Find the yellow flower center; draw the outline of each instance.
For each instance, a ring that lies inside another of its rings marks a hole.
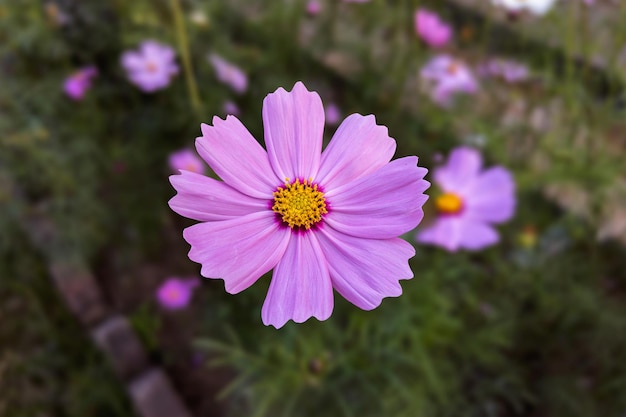
[[[463,202],[461,198],[457,195],[453,193],[444,193],[436,198],[435,202],[436,208],[439,213],[446,214],[458,214],[462,210],[463,206]]]
[[[156,72],[157,68],[158,69],[157,65],[153,62],[152,63],[151,61],[146,64],[146,70],[151,73]]]
[[[290,183],[288,177],[285,182],[284,186],[279,186],[273,194],[274,200],[272,210],[281,215],[282,221],[292,228],[303,228],[307,230],[322,220],[322,216],[328,212],[324,195],[321,191],[318,190],[318,185],[313,183],[312,178],[301,182],[299,178]]]
[[[182,294],[179,288],[168,288],[165,293],[166,298],[169,300],[176,300],[180,298],[181,298]]]
[[[446,68],[447,73],[451,75],[455,75],[459,70],[459,65],[456,61],[452,61]]]

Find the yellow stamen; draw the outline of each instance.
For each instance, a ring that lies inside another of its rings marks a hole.
[[[451,75],[455,75],[459,69],[459,64],[455,61],[453,61],[447,66],[446,71]]]
[[[148,62],[146,65],[146,70],[149,72],[155,72],[157,69],[158,68],[156,64],[152,62]]]
[[[435,203],[437,211],[443,214],[458,214],[462,210],[463,206],[463,202],[461,198],[457,195],[453,193],[444,193],[436,198]]]
[[[303,228],[307,230],[322,220],[322,216],[328,212],[324,195],[321,191],[318,190],[318,185],[313,183],[312,179],[301,181],[298,179],[290,183],[288,177],[285,182],[284,186],[279,186],[274,193],[274,202],[272,208],[273,211],[281,215],[282,221],[292,228]]]

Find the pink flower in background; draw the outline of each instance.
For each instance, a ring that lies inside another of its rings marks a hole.
[[[236,117],[213,118],[213,126],[202,124],[202,136],[196,139],[197,151],[223,181],[184,171],[169,178],[178,193],[169,202],[171,208],[179,214],[201,222],[184,230],[183,236],[191,246],[189,258],[202,265],[201,274],[208,278],[223,278],[226,291],[233,294],[243,291],[273,268],[274,272],[262,310],[263,323],[280,328],[290,319],[300,323],[312,317],[325,321],[333,311],[333,288],[345,298],[362,309],[370,310],[378,306],[385,297],[399,296],[403,292],[398,280],[413,278],[408,261],[415,253],[413,247],[398,236],[413,229],[423,218],[422,206],[428,197],[423,193],[430,184],[422,179],[428,170],[417,166],[417,157],[406,157],[391,161],[396,145],[385,127],[376,124],[374,116],[350,115],[344,120],[323,152],[324,109],[319,95],[298,82],[290,93],[281,88],[265,97],[262,110],[267,151],[258,143]]]
[[[97,76],[98,71],[95,66],[88,66],[78,70],[71,75],[64,81],[63,90],[67,96],[76,101],[83,100],[85,93],[92,87],[92,79]]]
[[[516,203],[514,192],[515,186],[511,173],[499,165],[482,171],[482,158],[478,151],[465,147],[459,147],[452,151],[447,164],[434,170],[434,181],[443,191],[434,201],[438,213],[435,222],[416,233],[417,242],[440,246],[450,251],[455,251],[459,249],[479,250],[498,242],[499,236],[491,225],[509,220],[513,215]]]
[[[156,296],[157,300],[162,307],[169,310],[178,310],[187,307],[193,294],[194,289],[199,285],[199,281],[194,278],[181,279],[179,278],[168,278],[157,290]]]
[[[480,75],[495,77],[499,77],[510,83],[522,82],[528,80],[529,76],[529,71],[527,66],[523,64],[514,61],[496,58],[493,58],[479,68]]]
[[[121,64],[126,71],[129,80],[144,92],[153,92],[165,88],[170,84],[171,78],[179,72],[179,68],[175,62],[175,53],[174,49],[168,46],[152,40],[148,40],[141,43],[138,50],[126,51],[121,58]]]
[[[426,9],[420,8],[415,12],[415,30],[419,37],[428,45],[435,48],[443,47],[449,42],[452,36],[452,30],[451,26],[442,21],[437,14]]]
[[[334,125],[338,124],[341,119],[341,113],[339,107],[334,103],[329,103],[325,108],[325,115],[326,123],[330,125]]]
[[[228,115],[233,115],[238,116],[240,113],[239,106],[238,108],[237,104],[232,101],[225,101],[223,105],[222,109],[225,114]]]
[[[182,150],[175,152],[170,155],[168,160],[170,168],[175,172],[178,173],[179,170],[183,170],[201,174],[205,173],[205,166],[203,162],[197,155],[197,154],[189,149],[182,149]]]
[[[320,13],[321,11],[321,2],[318,0],[309,0],[306,6],[306,10],[309,15],[314,16]]]
[[[421,70],[420,75],[426,81],[432,83],[431,96],[435,102],[443,106],[447,106],[451,104],[453,95],[457,93],[475,93],[478,89],[478,84],[474,76],[468,66],[464,63],[447,55],[438,55],[430,60]]]
[[[216,73],[216,76],[219,81],[229,86],[237,93],[242,93],[246,91],[248,86],[248,79],[245,73],[238,67],[222,58],[222,57],[216,54],[210,54],[208,57],[209,62],[211,63]]]

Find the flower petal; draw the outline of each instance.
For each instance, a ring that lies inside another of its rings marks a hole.
[[[315,234],[310,232],[304,233],[294,233],[282,258],[275,269],[266,299],[262,309],[262,319],[264,324],[280,328],[291,318],[299,324],[314,316],[319,320],[325,320],[330,317],[333,309],[333,292],[327,264]]]
[[[253,198],[239,192],[223,182],[193,172],[181,170],[181,175],[170,175],[170,181],[178,193],[169,201],[169,206],[179,215],[199,221],[218,221],[238,217],[268,209],[268,200],[264,200]]]
[[[422,179],[428,170],[417,166],[417,157],[405,157],[393,161],[376,171],[370,174],[336,189],[325,192],[331,210],[324,218],[324,222],[340,232],[359,237],[378,239],[386,239],[398,236],[409,231],[417,226],[423,216],[422,206],[429,197],[423,194],[430,184]]]
[[[315,178],[319,167],[325,117],[324,110],[320,97],[316,92],[309,92],[302,82],[297,82],[290,93],[281,88],[270,94],[264,99],[263,108],[264,138],[273,170],[283,183],[286,177],[292,180],[296,178]]]
[[[460,235],[460,246],[469,250],[479,250],[492,245],[499,241],[498,233],[494,229],[494,228],[485,223],[469,221],[464,221],[462,224],[462,229]]]
[[[252,197],[271,199],[276,186],[281,184],[285,181],[276,177],[271,168],[266,152],[237,118],[233,116],[229,116],[224,120],[214,116],[213,121],[213,127],[203,123],[201,127],[203,136],[196,139],[196,147],[198,152],[214,171],[229,185],[239,191]]]
[[[514,191],[515,189],[515,184],[510,172],[501,167],[495,167],[482,172],[474,183],[472,192],[466,199],[466,214],[467,216],[480,221],[498,223],[506,221],[510,219],[514,212],[516,203]]]
[[[499,239],[497,232],[487,224],[462,216],[441,216],[429,227],[418,232],[416,236],[416,240],[421,243],[431,244],[442,247],[452,252],[462,248],[470,250],[479,250],[496,243]]]
[[[123,53],[120,61],[122,66],[128,71],[132,71],[143,70],[145,67],[146,63],[142,56],[138,53],[133,51],[128,51]]]
[[[269,210],[223,221],[200,223],[185,229],[183,233],[184,238],[191,246],[188,258],[203,265],[200,273],[207,278],[220,278],[224,279],[226,291],[232,294],[238,293],[253,284],[257,279],[275,266],[283,255],[288,244],[291,233],[290,229],[282,227],[276,220],[274,213]]]
[[[385,297],[396,297],[402,294],[402,288],[399,283],[399,279],[411,279],[413,275],[407,260],[415,255],[415,250],[410,244],[399,238],[379,240],[375,239],[364,239],[346,235],[329,228],[321,228],[318,234],[323,253],[328,263],[333,287],[346,299],[357,306],[365,310],[375,309]]]
[[[472,186],[475,179],[477,177],[482,164],[482,159],[480,154],[477,150],[466,147],[460,147],[453,150],[450,155],[447,164],[434,170],[434,181],[446,192],[452,192],[461,194],[465,196],[465,192]]]
[[[442,247],[453,253],[460,248],[461,236],[460,234],[461,230],[460,217],[446,216],[442,216],[433,221],[435,222],[423,229],[418,230],[416,237],[416,241],[420,243],[433,245]]]
[[[377,125],[374,115],[363,116],[359,114],[353,114],[346,118],[338,128],[331,141],[322,154],[319,172],[316,181],[324,185],[326,189],[335,188],[375,171],[387,164],[392,158],[396,148],[396,143],[394,139],[390,138],[386,127]]]

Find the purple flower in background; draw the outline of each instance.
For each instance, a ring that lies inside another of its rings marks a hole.
[[[216,76],[219,81],[229,86],[237,93],[242,93],[246,91],[248,86],[248,79],[245,73],[238,67],[222,58],[221,56],[213,53],[208,56],[208,60],[212,65],[216,73]]]
[[[222,107],[223,112],[227,115],[233,115],[238,116],[240,113],[239,106],[238,108],[237,104],[232,101],[225,101]]]
[[[529,78],[529,72],[528,67],[523,64],[514,61],[496,58],[493,58],[479,68],[480,75],[495,77],[500,77],[509,83],[513,83],[525,81]]]
[[[320,13],[321,11],[321,2],[318,0],[309,0],[307,3],[306,7],[306,11],[309,15],[314,16]]]
[[[170,84],[171,78],[179,72],[179,68],[175,62],[175,53],[174,49],[168,46],[152,40],[148,40],[141,43],[138,50],[126,51],[121,58],[121,63],[125,70],[130,81],[137,86],[144,92],[153,92],[165,88]]]
[[[329,103],[325,108],[325,115],[326,123],[330,125],[334,125],[338,124],[341,119],[341,113],[339,107],[334,103]]]
[[[480,153],[472,148],[460,147],[452,151],[447,164],[434,170],[434,181],[443,191],[434,201],[438,214],[433,224],[417,232],[416,238],[418,242],[440,246],[450,251],[455,251],[459,249],[478,250],[494,244],[499,240],[499,236],[491,225],[509,220],[513,215],[516,203],[514,192],[515,186],[512,176],[505,168],[498,166],[481,171],[482,161]]]
[[[183,170],[201,174],[205,173],[205,166],[203,162],[197,155],[197,154],[189,149],[182,149],[182,150],[175,152],[170,155],[168,160],[170,168],[175,172],[178,173],[179,170]]]
[[[162,307],[169,310],[177,310],[185,308],[189,303],[193,294],[193,290],[199,285],[199,281],[194,278],[181,279],[179,278],[169,278],[157,289],[156,296],[157,300]]]
[[[85,93],[92,87],[92,79],[97,76],[98,72],[96,66],[88,66],[78,70],[64,80],[63,90],[67,96],[76,101],[83,100]]]
[[[419,37],[428,45],[435,48],[443,47],[449,42],[452,36],[452,30],[451,26],[442,21],[437,14],[426,9],[420,8],[415,12],[415,30]]]
[[[468,66],[464,63],[447,55],[438,55],[430,60],[421,70],[420,75],[423,79],[433,84],[431,91],[431,96],[435,102],[443,106],[448,106],[451,102],[452,98],[455,93],[475,93],[478,89],[478,84],[474,76]]]
[[[262,310],[263,323],[279,328],[291,319],[299,323],[313,317],[323,321],[331,315],[333,308],[333,288],[345,298],[362,309],[370,310],[378,306],[385,297],[399,296],[403,292],[398,280],[413,278],[408,261],[415,253],[413,247],[398,236],[413,229],[423,218],[422,206],[428,197],[423,194],[430,184],[422,179],[428,170],[417,166],[417,157],[406,157],[391,161],[396,145],[385,127],[377,125],[374,116],[350,115],[344,120],[323,152],[324,109],[319,95],[298,82],[290,93],[281,88],[265,97],[262,110],[266,151],[236,117],[213,118],[213,126],[202,124],[202,136],[196,139],[197,151],[223,181],[184,171],[169,178],[177,193],[168,204],[178,214],[202,222],[184,230],[183,236],[191,246],[189,258],[202,265],[201,274],[208,278],[223,278],[226,291],[233,294],[243,291],[273,268],[274,272]]]

